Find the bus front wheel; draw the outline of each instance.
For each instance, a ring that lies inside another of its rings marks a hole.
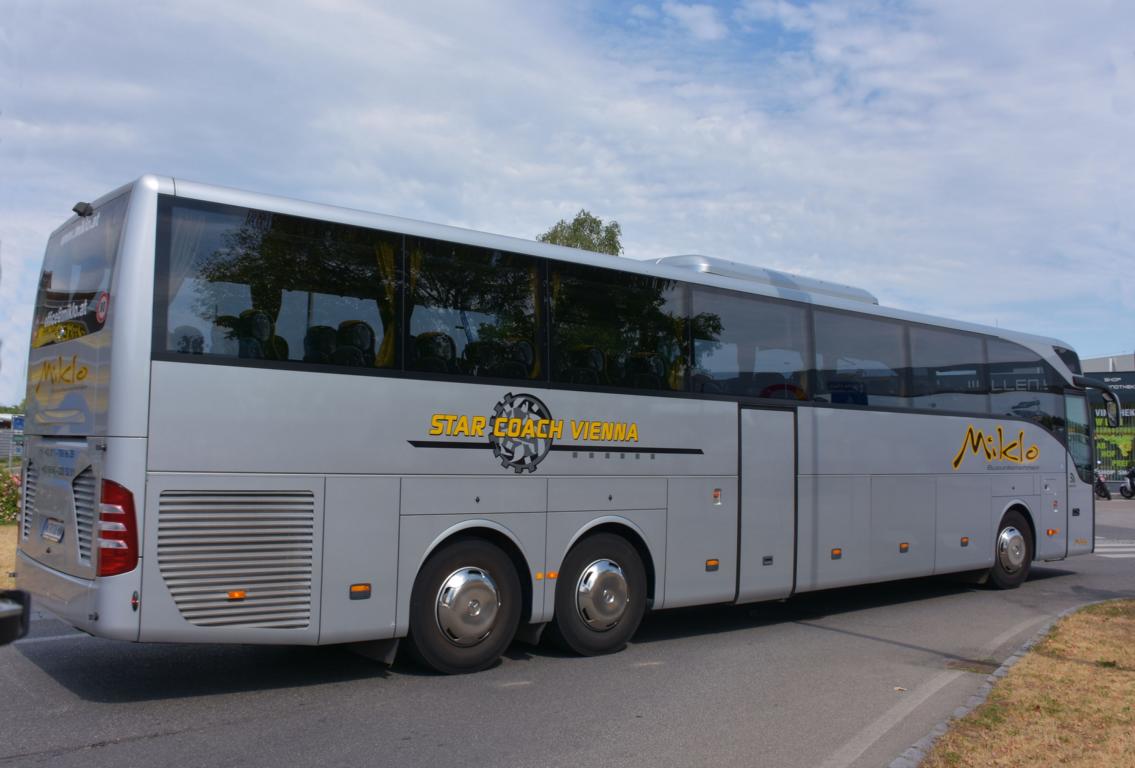
[[[447,546],[430,556],[419,573],[412,591],[410,611],[410,645],[418,660],[437,671],[449,674],[460,674],[482,670],[493,664],[510,644],[518,627],[521,610],[521,589],[515,568],[506,553],[492,543],[478,539],[467,539]]]
[[[999,526],[995,544],[994,563],[989,572],[989,583],[999,589],[1009,589],[1016,588],[1027,579],[1033,557],[1033,549],[1031,527],[1022,513],[1016,510],[1010,510],[1003,518]]]
[[[622,649],[637,629],[645,612],[647,583],[644,566],[636,549],[625,538],[609,533],[601,533],[582,540],[570,550],[561,567],[556,586],[554,620],[551,633],[558,643],[567,649],[586,656],[616,652]]]

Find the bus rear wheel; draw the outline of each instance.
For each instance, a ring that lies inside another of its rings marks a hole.
[[[602,533],[582,539],[570,550],[561,567],[556,586],[554,620],[551,630],[553,638],[562,646],[581,655],[589,656],[617,652],[624,647],[637,629],[645,612],[647,584],[644,565],[636,549],[626,539],[614,534]]]
[[[445,674],[461,674],[482,670],[493,664],[510,644],[518,627],[521,610],[521,590],[516,570],[507,554],[494,544],[480,539],[467,539],[447,546],[430,556],[419,572],[412,591],[410,610],[410,641],[415,657],[425,665]]]
[[[1018,587],[1027,579],[1033,557],[1033,549],[1031,527],[1022,513],[1016,510],[1010,510],[1003,518],[999,526],[995,544],[995,561],[989,572],[989,583],[997,589],[1010,589]]]

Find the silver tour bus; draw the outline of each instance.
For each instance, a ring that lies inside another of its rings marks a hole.
[[[76,210],[48,241],[35,307],[27,386],[26,455],[17,580],[40,605],[92,635],[144,642],[351,644],[388,660],[403,637],[420,661],[442,672],[467,672],[491,666],[514,638],[535,642],[543,631],[584,656],[617,651],[632,637],[647,609],[773,600],[820,589],[953,572],[979,571],[997,588],[1017,587],[1033,563],[1093,551],[1092,441],[1085,387],[1076,353],[1059,341],[884,308],[866,291],[695,255],[647,263],[466,230],[148,175]]]

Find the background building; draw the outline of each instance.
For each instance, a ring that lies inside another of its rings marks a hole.
[[[1119,396],[1121,404],[1121,426],[1114,429],[1108,427],[1103,417],[1102,402],[1097,397],[1092,400],[1096,416],[1096,454],[1100,470],[1104,472],[1106,478],[1113,484],[1123,477],[1130,466],[1135,465],[1135,354],[1128,353],[1082,360],[1082,366],[1086,375],[1103,380]]]

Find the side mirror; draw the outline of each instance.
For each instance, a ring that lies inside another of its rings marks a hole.
[[[1101,390],[1101,395],[1104,402],[1106,418],[1108,426],[1112,428],[1116,428],[1120,426],[1120,403],[1118,397],[1109,389]]]
[[[29,627],[31,598],[26,592],[14,590],[0,591],[0,645],[8,644],[26,635]]]
[[[1121,408],[1118,396],[1101,381],[1083,376],[1073,376],[1073,384],[1084,389],[1091,388],[1098,390],[1104,402],[1107,423],[1110,428],[1116,428],[1120,426],[1120,416]]]

